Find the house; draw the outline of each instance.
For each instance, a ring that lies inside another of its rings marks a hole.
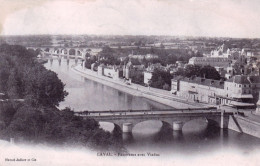
[[[252,82],[250,82],[248,76],[241,75],[237,75],[226,81],[208,79],[197,77],[193,77],[189,78],[185,77],[176,77],[172,79],[171,88],[171,93],[191,101],[207,103],[212,104],[219,104],[232,106],[243,107],[250,107],[254,106],[254,98],[252,90]]]
[[[151,80],[152,76],[152,72],[148,71],[144,71],[144,83],[145,85],[149,85],[149,81]]]

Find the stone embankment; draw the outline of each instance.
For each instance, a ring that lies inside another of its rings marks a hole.
[[[214,106],[208,104],[198,103],[194,103],[180,98],[175,96],[168,91],[153,88],[149,87],[145,87],[137,84],[133,84],[128,85],[123,79],[115,80],[111,78],[105,76],[101,76],[96,72],[88,69],[84,69],[79,65],[75,66],[72,66],[72,70],[78,74],[84,77],[92,80],[119,90],[120,91],[136,96],[143,97],[175,108],[198,108]],[[251,116],[243,116],[236,114],[230,116],[228,123],[228,128],[235,131],[248,134],[256,137],[260,138],[260,116],[251,114]],[[224,107],[219,108],[231,112],[236,112],[231,108],[228,109]]]
[[[229,121],[228,128],[235,131],[242,133],[244,133],[260,138],[260,116],[251,114],[249,115],[243,116],[236,114],[230,116]]]
[[[77,73],[84,77],[100,83],[114,88],[118,90],[135,96],[144,97],[148,99],[153,100],[160,103],[176,108],[195,108],[208,107],[212,105],[209,105],[200,103],[196,103],[190,102],[184,99],[177,97],[170,93],[170,91],[163,90],[150,87],[146,87],[136,84],[131,83],[133,84],[128,85],[123,79],[119,79],[115,80],[111,78],[104,76],[99,76],[97,72],[87,69],[83,69],[82,66],[78,65],[76,66],[72,66],[72,70]]]

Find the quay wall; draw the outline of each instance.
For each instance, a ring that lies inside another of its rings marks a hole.
[[[72,70],[78,74],[84,77],[92,80],[119,90],[126,93],[136,96],[143,97],[163,104],[176,108],[197,108],[206,107],[209,105],[205,105],[200,103],[192,103],[185,100],[179,99],[175,97],[171,96],[170,92],[159,90],[154,90],[154,88],[148,89],[150,88],[139,85],[135,84],[128,85],[124,82],[121,80],[115,80],[111,78],[105,76],[101,76],[97,74],[98,73],[89,69],[82,69],[82,66],[72,66]]]
[[[111,78],[103,76],[98,75],[97,72],[88,69],[84,69],[83,70],[81,66],[72,66],[72,70],[78,74],[84,77],[92,80],[119,90],[126,93],[136,96],[142,97],[176,108],[197,108],[206,107],[210,105],[204,105],[201,103],[193,103],[180,99],[174,97],[170,95],[170,91],[167,95],[167,91],[163,91],[152,88],[151,89],[135,84],[128,85],[124,82],[121,80],[114,80]],[[228,119],[228,129],[230,129],[238,132],[247,134],[260,138],[260,121],[255,120],[235,114],[230,116]]]
[[[228,128],[235,131],[242,133],[244,133],[260,138],[260,123],[256,121],[249,119],[249,118],[238,115],[231,115],[229,119],[229,121]]]

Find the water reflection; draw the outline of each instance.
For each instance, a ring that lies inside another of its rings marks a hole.
[[[70,70],[71,61],[75,61],[75,59],[66,60],[68,59],[62,59],[61,63],[66,64],[59,66],[58,59],[54,59],[45,64],[45,67],[54,71],[57,73],[59,78],[66,84],[65,89],[70,93],[65,99],[65,101],[60,103],[60,109],[68,106],[72,108],[76,111],[91,110],[117,110],[140,109],[149,109],[150,107],[162,109],[167,108],[171,108],[167,106],[144,98],[139,97],[135,97],[131,95],[124,93],[112,88],[93,81],[85,78],[81,76]],[[77,62],[80,63],[80,61]]]
[[[100,123],[103,128],[111,132],[118,142],[123,144],[127,147],[128,151],[135,152],[155,152],[169,154],[178,152],[187,154],[206,153],[222,149],[230,148],[236,150],[238,149],[243,152],[248,153],[260,147],[260,140],[254,137],[229,130],[223,130],[215,127],[209,119],[208,124],[205,119],[201,118],[184,124],[182,131],[173,131],[169,125],[161,122],[162,121],[145,121],[134,126],[132,133],[122,133],[121,129],[115,126],[111,123]],[[55,60],[50,59],[45,65],[45,67],[54,71],[57,73],[59,78],[66,84],[65,88],[69,93],[64,102],[60,102],[60,108],[69,107],[73,108],[75,111],[92,110],[117,110],[140,109],[167,109],[171,107],[143,98],[130,95],[112,88],[93,81],[80,76],[71,71],[70,66],[76,63],[82,63],[73,59],[62,59],[60,65],[58,60],[54,59]]]
[[[123,133],[122,135],[124,144],[131,144],[135,142],[132,131],[131,133]]]

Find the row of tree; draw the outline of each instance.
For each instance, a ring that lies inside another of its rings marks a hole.
[[[194,76],[204,78],[218,80],[222,79],[221,78],[221,77],[219,73],[214,67],[210,66],[204,66],[192,65],[188,65],[185,69],[181,69],[176,72],[175,74],[178,75],[186,77],[190,77]]]
[[[177,60],[178,61],[183,61],[188,62],[188,60],[192,57],[196,57],[201,56],[203,55],[199,52],[195,52],[191,50],[183,49],[173,49],[153,48],[148,49],[144,48],[137,48],[133,49],[123,48],[125,49],[119,48],[110,48],[109,46],[105,46],[99,54],[95,57],[95,61],[94,62],[93,58],[86,57],[88,62],[87,61],[86,67],[90,69],[90,63],[94,63],[97,59],[100,63],[102,63],[106,65],[117,65],[122,64],[125,62],[127,63],[129,60],[128,55],[133,53],[136,55],[140,55],[153,54],[158,55],[159,58],[149,59],[143,58],[145,59],[131,59],[132,63],[135,65],[139,65],[143,64],[143,65],[147,66],[148,63],[153,63],[151,64],[159,63],[165,66],[168,64],[175,64]],[[123,63],[119,60],[119,57],[124,57],[126,58]]]

